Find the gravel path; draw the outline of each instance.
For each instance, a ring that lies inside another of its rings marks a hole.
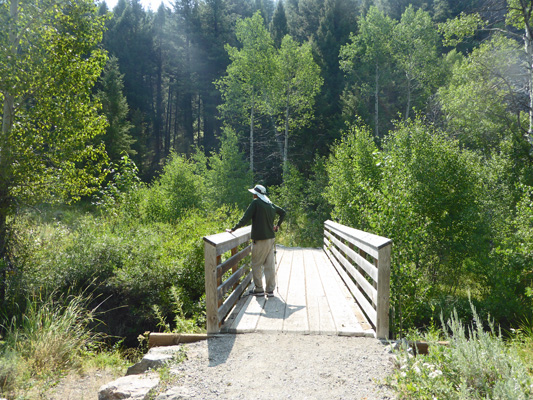
[[[390,355],[380,341],[367,338],[309,335],[271,334],[246,334],[242,335],[222,335],[208,340],[187,345],[187,361],[170,368],[172,386],[165,392],[157,396],[157,400],[200,399],[204,400],[217,399],[270,399],[312,399],[323,400],[346,399],[355,400],[359,399],[376,400],[395,399],[393,392],[383,384],[385,378],[392,370]]]

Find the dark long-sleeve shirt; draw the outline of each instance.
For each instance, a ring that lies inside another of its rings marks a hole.
[[[272,203],[270,204],[265,202],[258,198],[256,198],[251,202],[240,221],[231,230],[235,230],[246,225],[251,219],[252,221],[251,240],[261,240],[270,239],[275,237],[274,228],[273,230],[276,213],[279,217],[277,225],[280,226],[284,219],[286,211]]]

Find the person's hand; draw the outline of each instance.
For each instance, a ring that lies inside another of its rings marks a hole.
[[[233,230],[231,229],[226,229],[226,232],[232,234],[233,232]]]
[[[278,232],[279,228],[278,224],[277,226],[276,224],[273,228],[274,232]]]

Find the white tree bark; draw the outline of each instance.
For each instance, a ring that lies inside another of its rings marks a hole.
[[[376,137],[379,137],[379,65],[380,64],[376,63],[375,84],[375,133]]]
[[[524,42],[527,59],[528,69],[527,73],[528,79],[529,110],[529,120],[528,137],[528,141],[533,145],[533,40],[531,30],[529,25],[526,20],[525,27]]]
[[[289,111],[290,91],[288,87],[287,90],[286,102],[285,117],[285,133],[284,142],[283,165],[283,175],[284,175],[283,179],[285,180],[287,172],[288,164],[288,147],[289,125]]]
[[[255,103],[254,94],[252,94],[252,99],[250,117],[250,169],[252,173],[252,177],[253,176],[254,170],[254,109]]]

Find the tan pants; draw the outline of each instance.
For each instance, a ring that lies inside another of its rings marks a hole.
[[[273,292],[276,286],[275,265],[274,255],[275,239],[267,239],[265,240],[257,240],[252,243],[252,271],[254,284],[257,290],[263,289],[262,274],[263,276],[263,266],[266,283],[266,292]]]

